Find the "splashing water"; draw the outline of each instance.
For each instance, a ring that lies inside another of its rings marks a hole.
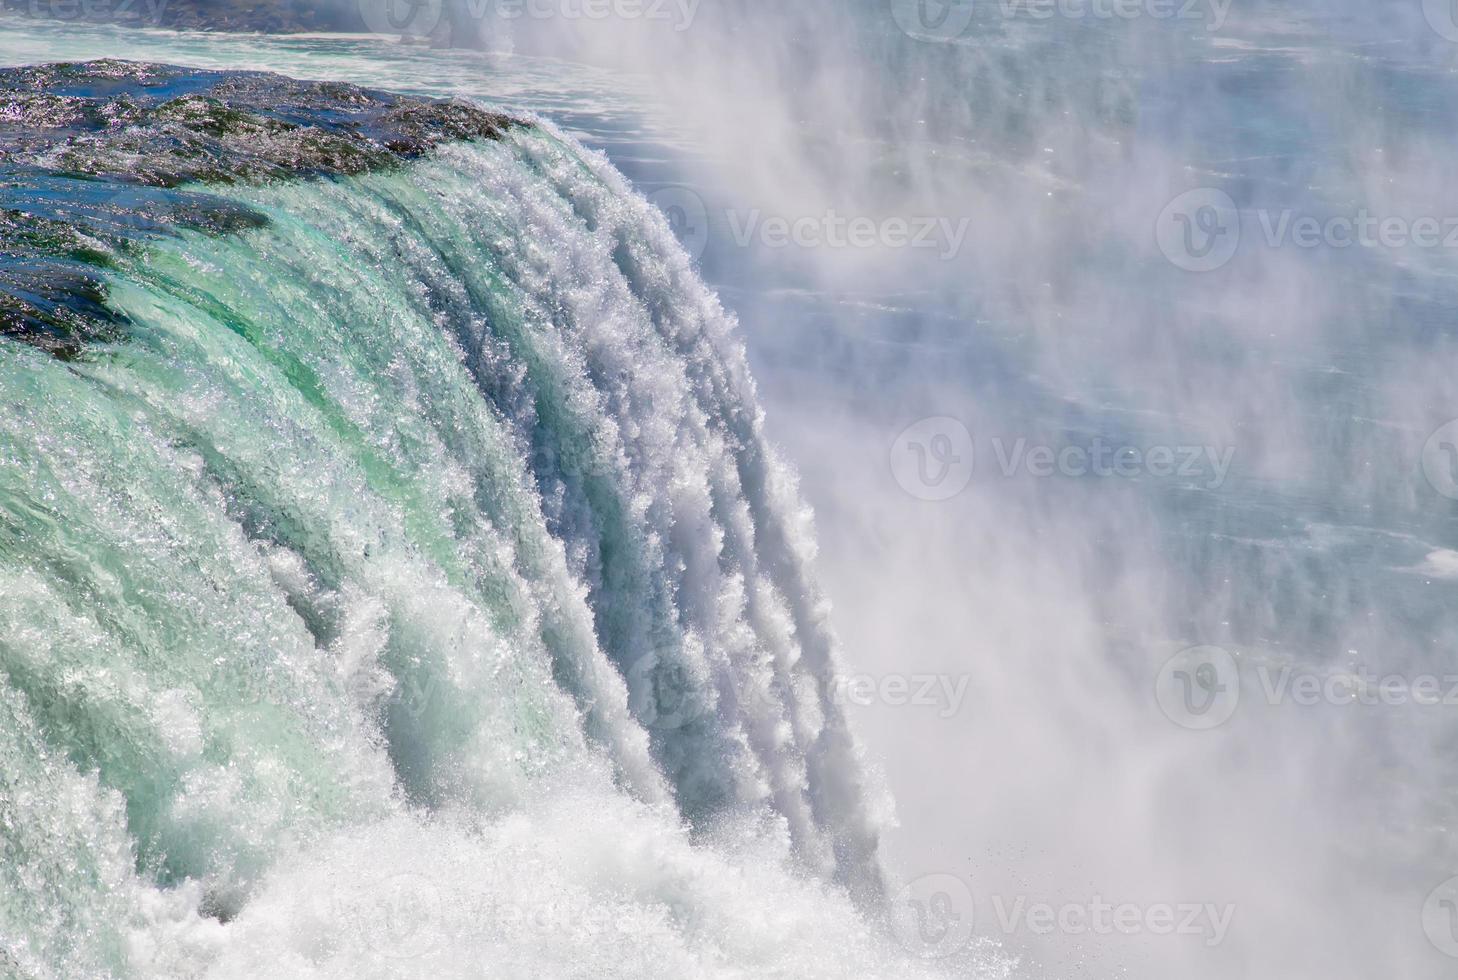
[[[0,774],[0,970],[21,976],[920,976],[879,918],[878,809],[833,690],[837,654],[809,568],[814,543],[791,473],[766,443],[734,321],[694,274],[665,223],[604,161],[547,127],[527,127],[492,142],[454,144],[405,167],[338,179],[207,189],[268,218],[265,226],[223,235],[181,229],[111,253],[103,284],[126,335],[70,361],[0,338]],[[962,973],[1005,970],[982,953],[953,965]]]

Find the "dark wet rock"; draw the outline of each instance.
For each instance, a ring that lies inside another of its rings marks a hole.
[[[525,124],[470,103],[398,96],[344,84],[299,81],[268,73],[207,71],[108,60],[95,62],[0,69],[0,336],[17,337],[60,355],[74,355],[88,343],[118,338],[125,324],[105,306],[105,288],[98,274],[121,251],[155,237],[188,229],[224,235],[263,225],[264,215],[207,192],[207,184],[337,178],[400,165],[450,141],[499,138],[508,127]]]
[[[104,285],[96,278],[93,269],[82,264],[39,258],[16,257],[0,254],[0,335],[19,339],[59,357],[68,358],[79,355],[87,344],[120,340],[124,335],[127,319],[106,305]]]
[[[398,96],[338,83],[305,82],[259,72],[213,72],[116,61],[0,69],[0,171],[24,165],[163,187],[198,181],[261,180],[302,176],[356,174],[416,157],[447,141],[495,138],[516,121],[469,103]]]

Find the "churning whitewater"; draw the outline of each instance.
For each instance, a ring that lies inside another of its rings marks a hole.
[[[822,977],[919,975],[883,922],[879,792],[869,786],[834,691],[837,652],[810,569],[814,539],[791,472],[767,444],[735,322],[695,274],[664,219],[605,162],[542,122],[522,122],[489,139],[449,140],[405,161],[345,174],[185,185],[178,192],[122,187],[111,210],[133,224],[124,236],[90,233],[63,260],[93,276],[111,328],[77,345],[38,342],[12,323],[0,342],[0,975],[23,977]],[[66,312],[50,289],[25,290],[26,257],[3,269],[13,299]],[[203,194],[208,213],[250,216],[221,230],[177,217]]]

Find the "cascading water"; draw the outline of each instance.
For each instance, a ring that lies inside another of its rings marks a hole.
[[[512,124],[490,139],[447,142],[406,162],[314,179],[193,185],[180,192],[103,182],[100,203],[69,215],[83,231],[62,264],[95,280],[90,300],[110,325],[74,343],[15,326],[14,302],[65,327],[83,316],[14,285],[35,257],[7,266],[13,313],[0,358],[0,974],[29,978],[111,976],[795,977],[920,975],[879,921],[878,811],[835,696],[835,645],[810,570],[814,541],[790,471],[766,443],[734,320],[696,277],[665,222],[607,163],[544,124]],[[29,170],[10,183],[6,206],[54,218],[56,205]],[[110,64],[91,71],[112,86],[133,71]],[[201,132],[226,123],[180,114]],[[185,220],[199,208],[229,225]]]

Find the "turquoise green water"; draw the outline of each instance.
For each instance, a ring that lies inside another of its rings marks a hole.
[[[113,254],[108,301],[131,322],[125,338],[67,362],[0,340],[0,705],[5,787],[0,794],[0,945],[8,971],[22,977],[259,975],[261,949],[275,975],[477,975],[562,965],[558,976],[830,975],[896,961],[846,895],[877,895],[876,823],[830,681],[835,660],[790,479],[765,443],[734,322],[693,274],[662,218],[606,167],[549,132],[521,130],[500,143],[453,147],[407,169],[353,179],[222,190],[268,216],[268,227],[222,237],[187,231]],[[614,938],[659,953],[603,959],[581,947],[602,942]],[[763,905],[779,916],[749,951],[745,924]],[[554,909],[547,936],[520,926]]]

